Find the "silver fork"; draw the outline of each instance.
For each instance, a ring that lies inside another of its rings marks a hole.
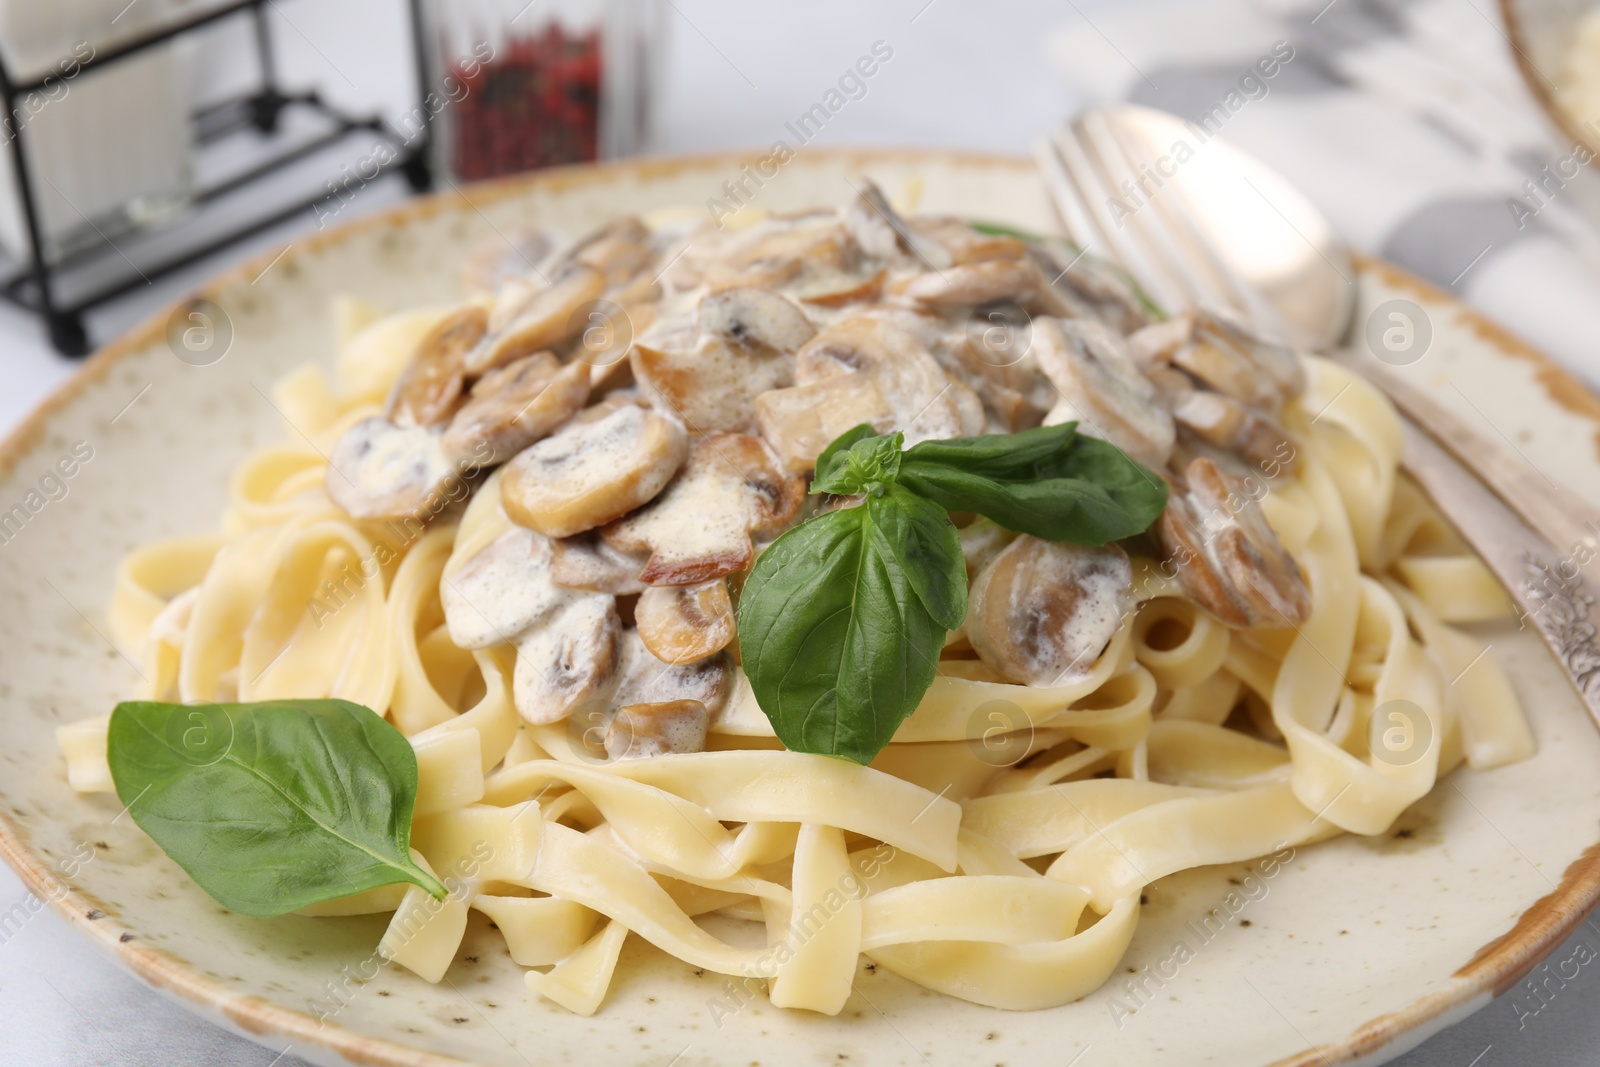
[[[1160,112],[1122,105],[1092,110],[1038,144],[1036,157],[1054,203],[1078,249],[1120,263],[1169,311],[1202,303],[1221,304],[1242,314],[1265,333],[1286,336],[1350,366],[1382,388],[1402,411],[1405,434],[1403,468],[1447,515],[1504,586],[1518,609],[1522,626],[1533,626],[1553,651],[1594,720],[1600,725],[1600,645],[1587,615],[1593,598],[1585,578],[1600,579],[1600,512],[1569,492],[1528,476],[1525,464],[1373,359],[1362,359],[1337,345],[1348,329],[1354,294],[1297,303],[1295,293],[1265,295],[1214,242],[1230,220],[1228,195],[1206,200],[1174,177],[1181,166],[1151,149],[1151,130],[1197,138],[1199,132]],[[1281,178],[1231,146],[1204,144],[1200,150],[1223,149],[1211,164],[1236,166],[1238,178],[1279,214],[1335,275],[1354,276],[1348,256],[1325,221]],[[1295,196],[1300,228],[1253,183],[1251,177]],[[1311,306],[1305,321],[1291,321],[1295,308]]]

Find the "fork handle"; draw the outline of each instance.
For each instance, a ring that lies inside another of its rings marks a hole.
[[[1561,558],[1546,540],[1506,508],[1501,500],[1407,417],[1404,423],[1403,465],[1416,482],[1449,518],[1463,538],[1501,582],[1517,607],[1521,627],[1533,627],[1551,650],[1594,721],[1600,726],[1600,653],[1596,625],[1588,617],[1595,598],[1577,554]]]

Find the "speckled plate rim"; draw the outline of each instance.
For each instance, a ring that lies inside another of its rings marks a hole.
[[[0,853],[31,891],[51,905],[99,949],[157,991],[226,1028],[266,1045],[284,1044],[338,1055],[348,1063],[406,1067],[471,1067],[470,1062],[361,1033],[259,997],[235,993],[164,952],[128,938],[98,898],[60,879],[49,861],[33,852],[24,831],[0,810]],[[1572,933],[1600,898],[1600,843],[1599,839],[1568,866],[1556,888],[1527,908],[1508,931],[1485,944],[1439,990],[1364,1023],[1344,1038],[1280,1060],[1267,1067],[1308,1067],[1331,1063],[1378,1064],[1400,1054],[1517,984]],[[170,313],[197,297],[216,298],[227,285],[254,277],[278,257],[291,258],[340,244],[357,235],[540,190],[558,191],[599,179],[651,179],[706,166],[731,171],[760,159],[756,154],[733,152],[564,167],[421,198],[298,240],[290,251],[256,256],[154,315],[98,352],[39,405],[0,444],[0,473],[9,473],[44,432],[52,416],[74,402],[124,358],[161,341]],[[1358,269],[1428,302],[1449,305],[1483,342],[1507,358],[1532,365],[1536,379],[1554,404],[1591,422],[1600,443],[1600,399],[1551,359],[1437,288],[1381,260],[1357,256]],[[863,167],[937,161],[980,167],[1032,169],[1031,161],[1013,156],[933,150],[812,150],[808,154]]]
[[[1600,153],[1600,140],[1585,131],[1577,122],[1558,102],[1552,92],[1547,78],[1537,67],[1530,54],[1530,46],[1524,29],[1518,0],[1497,0],[1505,30],[1505,35],[1516,65],[1524,83],[1537,103],[1559,130],[1572,140],[1574,145],[1581,145],[1596,153]]]

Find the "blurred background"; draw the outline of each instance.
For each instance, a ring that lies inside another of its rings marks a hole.
[[[0,154],[0,427],[8,431],[92,350],[223,269],[254,257],[264,268],[286,244],[421,194],[548,165],[622,156],[810,146],[914,146],[1027,155],[1034,139],[1091,102],[1131,99],[1190,119],[1222,114],[1225,134],[1303,188],[1356,250],[1387,258],[1462,298],[1591,382],[1600,385],[1600,188],[1590,162],[1600,139],[1600,19],[1580,0],[984,0],[810,0],[806,5],[689,0],[0,0],[0,90],[11,116]],[[0,1061],[48,1064],[153,1063],[293,1064],[198,1021],[114,970],[47,912],[5,941],[0,965]],[[1401,1058],[1406,1065],[1600,1064],[1596,989],[1555,1002],[1533,1022],[1500,1001]],[[0,909],[24,895],[11,873],[0,867]],[[797,138],[796,122],[822,105],[827,117]],[[1280,60],[1270,79],[1250,73],[1267,54]],[[1574,938],[1600,950],[1600,930],[1586,924]],[[863,55],[878,59],[870,78],[849,75]]]

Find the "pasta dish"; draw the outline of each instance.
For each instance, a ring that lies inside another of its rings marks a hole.
[[[1459,764],[1486,769],[1530,756],[1534,745],[1503,669],[1461,625],[1506,615],[1506,596],[1399,468],[1400,422],[1379,391],[1335,364],[1295,352],[1208,308],[1164,316],[1123,274],[1063,243],[949,217],[903,215],[868,183],[850,205],[719,227],[623,217],[578,240],[528,233],[473,260],[461,303],[385,314],[349,302],[335,366],[311,363],[277,384],[273,400],[294,430],[235,469],[220,530],[139,547],[120,568],[109,614],[119,644],[142,648],[147,687],[114,713],[60,730],[73,787],[119,793],[137,822],[215,898],[245,914],[393,914],[380,951],[431,983],[445,977],[474,909],[494,922],[533,992],[578,1014],[600,1009],[629,935],[782,1007],[837,1014],[868,961],[929,989],[999,1009],[1040,1009],[1072,1002],[1104,984],[1136,935],[1143,887],[1192,866],[1244,861],[1347,833],[1377,835]]]

